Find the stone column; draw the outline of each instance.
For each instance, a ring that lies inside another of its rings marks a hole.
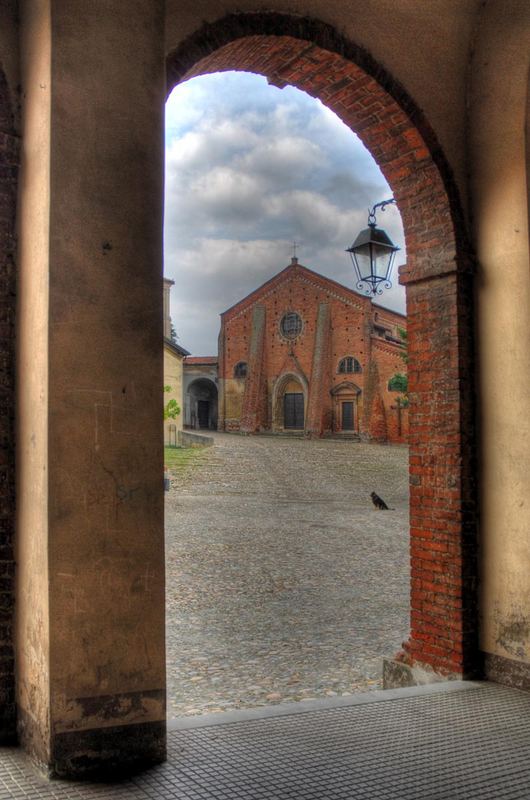
[[[14,456],[14,375],[14,334],[16,279],[16,247],[15,226],[20,140],[16,115],[16,85],[19,81],[18,70],[18,41],[16,29],[16,10],[13,2],[0,3],[0,575],[0,743],[9,744],[15,739],[15,724],[13,628],[14,584],[15,563],[13,550],[15,505]]]
[[[529,237],[530,191],[530,10],[525,0],[509,0],[501,6],[486,4],[480,16],[470,74],[470,144],[469,157],[472,198],[473,234],[480,269],[476,286],[481,435],[480,445],[481,593],[481,648],[485,653],[485,672],[492,680],[530,687],[530,586],[528,580],[530,513],[529,496],[528,443],[530,432],[530,394],[528,384],[530,372],[530,258]]]
[[[57,775],[72,777],[98,775],[160,761],[165,757],[165,699],[162,396],[162,211],[164,76],[163,49],[163,2],[109,1],[95,8],[82,0],[27,0],[21,3],[23,120],[20,210],[20,252],[18,476],[17,700],[20,738],[30,753]]]

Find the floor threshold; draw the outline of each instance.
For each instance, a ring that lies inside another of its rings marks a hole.
[[[481,681],[448,680],[416,686],[393,689],[369,691],[350,695],[272,704],[264,706],[229,711],[179,717],[168,719],[168,731],[185,730],[271,718],[320,711],[357,706],[373,703],[386,702],[414,697],[420,697],[435,694],[463,691],[475,687],[487,687],[489,683]]]

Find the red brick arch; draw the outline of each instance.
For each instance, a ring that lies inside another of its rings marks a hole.
[[[457,193],[448,166],[431,128],[402,88],[365,51],[340,37],[331,27],[317,21],[271,13],[231,15],[198,31],[168,56],[168,89],[191,77],[215,71],[238,70],[262,74],[275,86],[290,84],[318,98],[358,134],[375,159],[393,190],[404,224],[408,259],[399,279],[406,285],[409,341],[410,435],[411,633],[400,657],[409,663],[427,665],[443,674],[474,675],[478,662],[476,606],[476,538],[474,468],[473,398],[471,384],[471,261]]]

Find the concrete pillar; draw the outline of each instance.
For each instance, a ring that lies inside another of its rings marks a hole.
[[[17,696],[20,739],[28,750],[54,774],[72,777],[97,775],[163,760],[165,753],[165,697],[162,402],[162,213],[164,81],[162,0],[122,2],[111,0],[94,8],[82,0],[26,0],[21,3],[23,127],[19,228],[20,246],[18,477],[18,564],[16,650],[19,675]]]
[[[16,273],[16,244],[15,229],[20,143],[15,86],[19,83],[18,65],[19,61],[16,6],[11,0],[0,4],[0,394],[0,650],[0,743],[10,744],[16,737],[14,688],[15,684],[13,640],[14,580],[15,567],[13,547],[14,539],[15,494],[14,467],[14,423],[15,411],[14,380],[15,372],[14,357]]]
[[[481,647],[486,653],[486,672],[496,680],[507,681],[509,674],[524,668],[526,684],[530,686],[530,586],[528,579],[530,512],[529,497],[528,442],[530,431],[530,394],[527,383],[530,372],[530,293],[528,188],[530,171],[527,161],[529,132],[528,125],[530,15],[525,0],[507,0],[500,14],[498,4],[485,4],[478,27],[471,73],[470,114],[470,158],[474,241],[480,267],[477,284],[478,316],[479,385],[481,425],[481,484],[482,616]]]

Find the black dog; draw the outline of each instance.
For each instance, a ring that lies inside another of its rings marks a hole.
[[[392,510],[387,505],[375,492],[371,492],[371,495],[372,501],[375,507],[379,510]]]

